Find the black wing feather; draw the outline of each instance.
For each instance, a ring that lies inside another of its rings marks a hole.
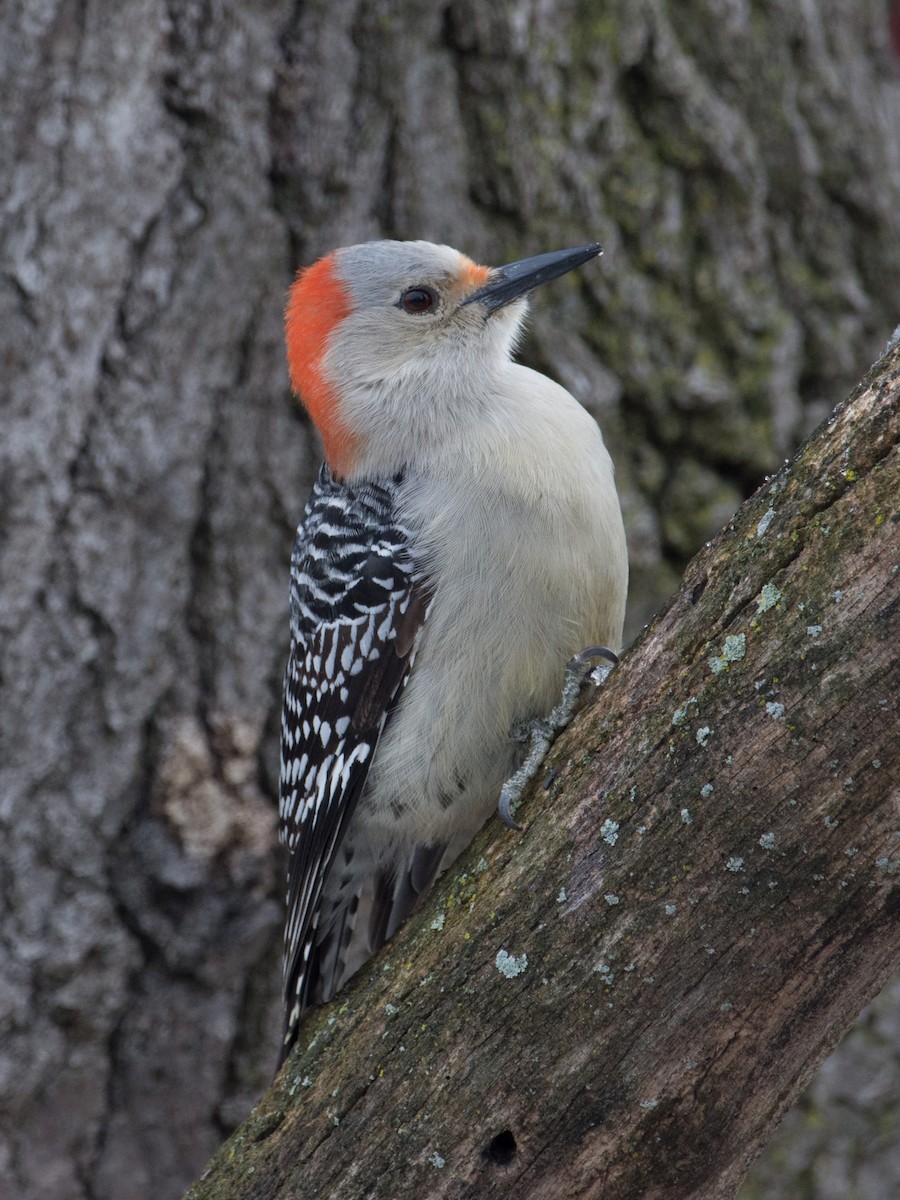
[[[281,838],[290,851],[285,939],[284,980],[285,1016],[282,1060],[295,1038],[298,1019],[316,983],[316,935],[324,883],[364,787],[377,744],[411,670],[417,636],[428,610],[428,588],[409,555],[406,533],[395,517],[395,492],[398,480],[349,486],[335,482],[323,466],[296,539],[292,563],[292,647],[286,673],[282,727]]]

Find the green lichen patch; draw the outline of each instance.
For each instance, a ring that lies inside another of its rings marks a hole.
[[[726,637],[720,655],[709,658],[708,665],[714,674],[719,674],[726,670],[729,664],[743,659],[746,654],[746,636],[743,632],[736,635],[730,635]]]
[[[770,610],[776,606],[782,598],[782,593],[775,583],[770,581],[764,585],[756,599],[757,601],[757,615]]]

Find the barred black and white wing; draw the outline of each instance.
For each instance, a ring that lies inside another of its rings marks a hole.
[[[298,1018],[317,986],[317,935],[324,883],[361,794],[381,734],[411,670],[417,636],[430,602],[425,582],[408,554],[406,533],[395,517],[395,480],[349,486],[334,481],[324,466],[312,493],[295,542],[291,571],[292,645],[285,678],[280,793],[280,837],[290,850],[284,961],[284,1033],[282,1061],[295,1040]]]

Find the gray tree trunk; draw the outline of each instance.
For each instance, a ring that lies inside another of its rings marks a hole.
[[[527,360],[559,378],[600,417],[617,462],[633,562],[632,629],[636,630],[677,582],[686,559],[860,376],[900,309],[900,86],[888,36],[888,0],[774,0],[765,6],[709,0],[517,0],[240,2],[233,0],[6,0],[0,9],[0,875],[0,1192],[32,1200],[174,1198],[265,1087],[276,1050],[281,865],[274,847],[277,703],[287,638],[286,580],[290,541],[319,453],[287,392],[281,340],[281,299],[295,267],[334,245],[382,235],[445,240],[490,263],[598,237],[607,247],[601,270],[559,284],[536,304]]]

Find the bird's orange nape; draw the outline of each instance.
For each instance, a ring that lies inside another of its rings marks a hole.
[[[339,419],[336,391],[321,367],[330,334],[351,311],[350,295],[336,272],[334,256],[329,255],[299,272],[289,294],[285,317],[285,327],[288,363],[292,388],[300,398],[321,435],[326,459],[334,475],[339,476],[351,465],[354,455],[354,436]]]

